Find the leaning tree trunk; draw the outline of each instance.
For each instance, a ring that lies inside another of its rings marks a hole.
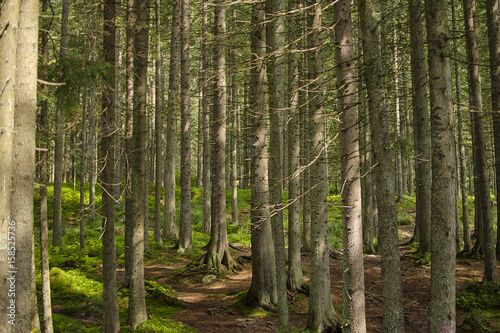
[[[455,270],[456,252],[455,233],[456,169],[453,127],[454,128],[451,79],[449,36],[447,21],[447,5],[445,0],[426,0],[425,5],[426,22],[428,45],[428,58],[430,78],[431,136],[432,189],[431,222],[432,243],[431,259],[432,263],[431,274],[430,332],[455,332],[456,328],[455,283]]]
[[[320,0],[311,0],[309,4],[308,28],[309,32],[308,38],[309,60],[309,80],[308,85],[310,92],[309,96],[310,124],[310,158],[311,162],[310,171],[311,187],[310,191],[311,207],[311,285],[307,327],[313,331],[320,332],[326,332],[339,331],[341,324],[332,303],[330,288],[330,258],[328,234],[328,217],[327,206],[328,184],[327,172],[328,172],[326,149],[327,149],[326,122],[324,111],[322,44],[321,36],[322,30],[322,9]]]
[[[430,129],[428,105],[427,103],[426,74],[423,34],[423,6],[420,0],[409,0],[410,29],[411,66],[412,86],[413,115],[414,123],[414,152],[416,160],[416,227],[415,234],[418,235],[419,247],[418,251],[421,253],[430,253],[431,247],[431,181],[430,146],[429,134]]]
[[[343,0],[336,3],[334,7],[335,19],[335,33],[337,73],[337,86],[339,90],[339,107],[341,126],[340,136],[342,181],[344,187],[342,192],[343,202],[343,246],[344,250],[343,263],[343,280],[344,286],[343,291],[343,332],[366,332],[364,283],[363,254],[362,209],[359,148],[359,140],[356,93],[356,72],[354,58],[354,35],[352,26],[351,7],[351,0]]]
[[[463,0],[466,35],[466,44],[469,78],[469,90],[471,114],[471,120],[474,128],[472,141],[476,154],[475,160],[478,176],[478,193],[476,202],[481,202],[481,210],[483,234],[484,274],[483,279],[494,284],[498,283],[497,267],[491,205],[489,180],[486,151],[486,143],[483,120],[481,78],[479,68],[479,54],[477,29],[475,20],[476,14],[476,4],[475,0]]]
[[[361,0],[359,6],[363,47],[365,76],[367,88],[369,113],[373,149],[375,193],[377,200],[379,231],[379,246],[382,264],[382,284],[383,332],[404,332],[402,295],[402,284],[400,270],[400,259],[394,187],[394,175],[391,154],[391,142],[389,130],[389,111],[384,100],[384,70],[382,66],[377,28],[378,24],[375,17],[374,2],[370,0]]]

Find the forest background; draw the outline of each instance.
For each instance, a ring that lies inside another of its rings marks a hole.
[[[0,321],[1,332],[27,332],[42,327],[46,332],[75,330],[64,325],[81,325],[52,312],[51,288],[66,303],[77,285],[102,293],[102,302],[91,301],[85,311],[98,314],[98,329],[114,333],[123,329],[153,331],[178,327],[152,308],[146,296],[160,294],[164,302],[177,304],[167,288],[145,280],[144,267],[147,256],[159,256],[172,249],[194,260],[185,270],[222,277],[239,272],[242,264],[234,253],[235,242],[251,246],[252,284],[239,302],[277,313],[280,331],[290,331],[288,291],[308,294],[307,328],[313,331],[366,332],[363,254],[381,255],[383,332],[404,332],[404,319],[397,207],[404,201],[415,202],[415,232],[410,242],[423,262],[431,263],[429,332],[453,332],[456,327],[456,302],[455,265],[458,252],[484,259],[484,282],[498,298],[497,258],[500,250],[495,208],[500,174],[500,50],[498,1],[372,1],[269,0],[265,1],[163,1],[91,2],[3,0],[0,14],[1,150],[4,157],[0,164],[2,179],[0,208],[2,244],[0,308],[9,320]],[[332,303],[330,288],[330,255],[342,249],[344,294],[341,310]],[[306,284],[301,262],[303,253],[311,253],[310,278]],[[124,276],[117,279],[117,269],[124,267]]]

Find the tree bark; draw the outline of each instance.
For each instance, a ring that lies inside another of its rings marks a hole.
[[[337,70],[337,87],[339,91],[339,107],[341,126],[340,133],[341,155],[342,183],[344,187],[342,192],[343,202],[343,246],[344,250],[343,261],[343,313],[342,320],[343,332],[366,332],[364,282],[363,257],[363,238],[362,225],[360,163],[359,152],[359,140],[356,93],[356,74],[354,58],[354,37],[351,14],[351,1],[343,0],[336,3],[334,7],[336,55]]]
[[[103,307],[104,313],[103,324],[104,332],[120,332],[120,325],[118,307],[116,268],[115,212],[114,184],[115,178],[115,136],[117,131],[115,121],[116,103],[114,90],[115,86],[114,78],[115,64],[116,7],[113,0],[108,0],[104,3],[103,32],[103,41],[104,61],[109,64],[105,81],[103,87],[102,99],[103,121],[103,135],[101,143],[102,155],[104,158],[104,164],[102,172],[102,180],[103,226],[104,230],[102,240],[103,262]]]
[[[190,7],[190,0],[182,0],[181,39],[181,154],[180,177],[181,193],[180,216],[179,239],[177,245],[178,250],[182,252],[192,248],[191,204],[191,127],[190,118],[191,114],[190,109],[190,53],[189,48],[190,44],[189,40],[190,32],[190,17],[189,13]]]
[[[449,36],[447,21],[447,4],[445,0],[425,1],[425,8],[428,45],[428,58],[430,78],[431,136],[432,184],[432,214],[431,223],[432,243],[431,260],[432,264],[431,275],[430,332],[455,332],[456,326],[455,299],[456,301],[455,274],[456,247],[455,238],[455,200],[456,168],[454,148],[453,117]]]
[[[427,92],[426,84],[427,78],[426,73],[423,34],[423,3],[419,0],[409,0],[410,27],[410,39],[412,90],[414,129],[414,151],[416,162],[416,215],[415,219],[416,223],[416,233],[419,244],[418,252],[423,253],[428,253],[431,249],[431,180],[430,147],[429,133],[430,129]]]
[[[486,2],[488,29],[488,37],[490,68],[491,90],[491,96],[493,120],[494,143],[495,149],[495,167],[496,171],[495,175],[496,185],[496,197],[500,198],[500,36],[499,31],[500,27],[499,4],[498,0],[488,0]],[[496,257],[500,258],[500,228],[497,229]],[[500,209],[497,204],[497,217],[500,213]]]
[[[136,13],[137,17],[135,33],[135,57],[134,61],[135,77],[135,98],[137,102],[134,106],[133,133],[134,146],[132,172],[132,187],[133,191],[132,198],[134,210],[134,216],[131,229],[130,260],[130,278],[129,301],[128,322],[134,329],[147,319],[147,314],[145,300],[144,273],[144,242],[145,238],[144,229],[146,210],[145,201],[143,197],[145,187],[147,183],[146,165],[147,121],[146,99],[147,91],[148,45],[149,10],[147,1],[139,1],[136,5]]]
[[[169,82],[167,112],[167,135],[165,157],[165,187],[163,237],[165,240],[171,238],[177,238],[178,234],[178,229],[176,223],[175,183],[176,161],[177,154],[176,150],[177,140],[177,129],[179,98],[178,88],[179,90],[180,56],[181,7],[181,0],[174,1],[172,23],[170,57]]]
[[[404,332],[402,294],[402,284],[400,270],[400,260],[394,186],[394,175],[391,154],[391,143],[389,129],[389,112],[384,99],[384,78],[385,72],[382,64],[377,28],[378,23],[375,18],[374,4],[372,0],[361,0],[359,6],[364,59],[364,68],[367,87],[369,115],[372,138],[374,166],[375,193],[377,200],[379,231],[379,246],[382,264],[383,331],[390,332]]]
[[[1,290],[8,291],[15,282],[8,271],[15,271],[17,267],[15,255],[16,247],[16,221],[11,218],[11,207],[13,166],[14,162],[12,158],[13,150],[15,100],[17,35],[19,16],[20,0],[4,2],[0,14],[0,28],[3,33],[0,39],[0,84],[3,88],[0,97],[0,126],[1,130],[0,141],[0,149],[5,157],[0,161],[0,173],[2,177],[0,188],[0,226],[1,230],[0,247],[0,252],[4,260],[0,261],[0,284]],[[3,292],[0,298],[0,313],[4,319],[0,321],[0,331],[10,333],[14,326],[8,321],[16,318],[16,304],[10,305],[17,300],[8,296],[8,292]]]
[[[12,184],[11,219],[15,224],[15,269],[9,266],[9,271],[15,271],[15,299],[16,314],[14,332],[28,332],[41,329],[38,317],[35,285],[34,248],[34,183],[36,136],[38,43],[38,1],[21,1],[19,11],[19,26],[17,33],[16,64],[14,129],[13,144]]]
[[[498,283],[497,267],[491,205],[489,179],[486,152],[486,142],[484,130],[483,119],[482,99],[481,78],[479,68],[479,54],[477,29],[475,20],[476,12],[476,4],[475,0],[463,0],[465,24],[466,45],[469,77],[469,89],[471,116],[471,121],[474,128],[473,135],[473,148],[476,152],[476,156],[475,160],[478,176],[478,187],[479,193],[476,194],[476,203],[481,202],[481,210],[483,234],[484,274],[483,280],[489,282],[496,284]]]
[[[247,304],[261,306],[269,309],[277,300],[275,262],[274,251],[268,206],[269,202],[268,162],[266,106],[266,68],[264,60],[266,55],[266,35],[265,12],[265,1],[258,1],[253,4],[252,13],[252,33],[251,38],[252,60],[254,64],[251,75],[250,108],[253,117],[254,151],[252,162],[252,189],[251,226],[252,278],[251,285],[243,301]]]
[[[340,331],[340,321],[333,307],[330,289],[330,264],[328,230],[327,195],[328,195],[327,160],[326,150],[328,146],[326,139],[323,84],[322,35],[322,14],[321,1],[313,0],[309,2],[308,25],[308,36],[307,41],[309,52],[309,80],[308,85],[310,92],[309,97],[310,119],[310,154],[311,162],[310,171],[311,187],[310,191],[311,207],[311,286],[307,327],[316,332],[327,332]]]
[[[161,229],[162,224],[161,213],[161,197],[163,165],[163,157],[162,159],[163,146],[162,133],[163,135],[162,114],[163,108],[161,94],[161,37],[160,4],[160,0],[155,0],[155,14],[156,20],[155,24],[156,34],[156,45],[155,60],[156,62],[155,71],[155,150],[156,159],[155,160],[155,213],[154,236],[155,243],[162,244]]]

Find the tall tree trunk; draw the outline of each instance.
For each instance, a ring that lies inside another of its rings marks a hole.
[[[351,0],[343,0],[336,3],[334,7],[335,15],[335,34],[337,73],[337,86],[339,90],[339,107],[341,124],[341,130],[340,134],[343,188],[342,194],[343,198],[343,246],[344,250],[343,263],[343,279],[344,283],[343,304],[343,332],[366,332],[363,257],[363,234],[362,230],[361,189],[359,147],[359,141],[356,93],[356,74],[354,58],[354,37],[351,14]]]
[[[459,154],[458,152],[459,162],[459,182],[461,191],[462,213],[463,234],[464,240],[464,252],[470,252],[472,248],[471,236],[470,235],[468,200],[468,193],[466,176],[467,172],[466,159],[466,153],[463,135],[463,125],[461,103],[460,74],[457,39],[456,32],[456,17],[455,0],[452,0],[451,4],[452,14],[453,47],[454,65],[454,82],[456,91],[457,119],[457,137],[459,148],[458,146]]]
[[[432,263],[431,274],[430,332],[455,332],[456,328],[455,301],[455,266],[456,256],[455,229],[456,171],[453,125],[454,123],[453,114],[449,37],[447,22],[447,2],[443,0],[427,0],[425,4],[426,23],[428,44],[428,53],[429,73],[434,73],[429,77],[430,91],[431,125],[432,193],[431,220],[432,245],[431,258]]]
[[[161,229],[162,224],[161,215],[161,200],[162,178],[163,169],[162,165],[163,160],[162,155],[163,149],[163,142],[162,137],[163,131],[162,118],[161,114],[163,109],[161,94],[161,38],[160,40],[161,33],[160,10],[160,0],[155,0],[156,34],[156,46],[155,59],[156,61],[155,74],[155,152],[156,157],[155,164],[155,214],[154,235],[154,239],[158,244],[162,244]]]
[[[423,3],[419,0],[409,0],[411,64],[413,113],[414,125],[414,152],[416,159],[416,223],[415,234],[418,235],[419,247],[418,251],[423,254],[431,251],[431,180],[430,147],[429,133],[430,129],[427,92],[426,84],[427,78],[426,73],[424,48],[423,39]]]
[[[327,195],[328,195],[327,160],[326,150],[327,148],[326,125],[324,106],[322,44],[322,9],[320,0],[313,0],[309,2],[308,29],[308,36],[307,41],[309,52],[309,81],[308,85],[310,92],[309,96],[310,118],[310,152],[311,164],[310,169],[311,187],[310,191],[311,209],[311,286],[307,328],[317,332],[331,332],[340,330],[340,321],[333,307],[330,290],[330,264],[328,230]]]
[[[359,6],[363,47],[365,75],[367,87],[369,114],[372,139],[374,164],[375,192],[377,203],[379,227],[379,245],[382,263],[383,331],[390,332],[403,332],[404,328],[402,296],[402,286],[400,270],[400,258],[398,242],[398,235],[394,188],[394,175],[391,155],[389,125],[389,112],[384,100],[384,78],[385,72],[382,66],[377,28],[378,23],[375,18],[374,4],[372,0],[361,0]]]
[[[177,238],[178,232],[176,221],[175,184],[176,160],[177,154],[176,150],[177,142],[177,129],[179,98],[178,88],[179,90],[180,56],[181,11],[181,0],[175,0],[173,10],[171,38],[170,59],[169,80],[167,112],[167,127],[166,131],[167,135],[165,155],[165,185],[164,214],[163,235],[164,239],[173,238]]]
[[[132,172],[132,186],[134,190],[132,196],[134,211],[134,217],[132,221],[130,252],[130,281],[128,322],[133,328],[137,328],[143,321],[147,320],[147,314],[145,300],[144,273],[144,242],[145,238],[144,227],[147,208],[143,196],[143,190],[147,183],[146,165],[147,135],[147,110],[146,106],[147,86],[148,48],[148,40],[149,14],[148,1],[139,1],[136,5],[136,13],[137,17],[135,33],[135,57],[134,61],[135,77],[135,98],[137,102],[134,106],[133,134],[134,146]]]
[[[2,128],[2,135],[0,135],[0,149],[4,157],[0,163],[0,173],[3,179],[0,188],[0,226],[1,230],[0,247],[0,252],[4,260],[0,260],[0,286],[3,292],[0,297],[0,312],[3,318],[0,322],[0,331],[10,333],[16,322],[16,304],[12,305],[16,301],[15,297],[10,297],[8,291],[15,283],[16,275],[12,276],[12,272],[17,270],[16,257],[16,223],[11,216],[12,179],[14,162],[12,158],[13,150],[16,74],[16,62],[17,36],[20,1],[10,1],[2,4],[2,9],[0,13],[0,28],[3,33],[0,42],[0,84],[3,88],[0,97],[0,128]]]
[[[34,248],[34,183],[36,136],[38,39],[38,1],[21,1],[19,11],[19,27],[17,31],[17,48],[16,63],[14,128],[13,145],[12,183],[11,222],[15,223],[14,237],[15,247],[15,268],[9,267],[9,271],[17,271],[10,276],[15,276],[15,303],[16,311],[14,332],[26,332],[37,331],[41,328],[38,317],[35,285]]]
[[[108,0],[104,3],[103,32],[103,40],[104,60],[108,65],[106,78],[103,87],[102,99],[103,121],[103,135],[101,143],[102,154],[104,161],[102,180],[103,226],[104,230],[102,240],[103,262],[103,307],[104,313],[103,324],[104,332],[110,332],[114,333],[120,331],[120,324],[118,310],[118,299],[117,295],[115,223],[115,200],[114,196],[115,166],[115,136],[117,131],[115,121],[116,103],[114,90],[115,86],[114,80],[115,62],[116,7],[113,0]]]
[[[268,167],[267,132],[268,132],[266,114],[266,69],[264,61],[266,54],[265,1],[258,1],[253,4],[252,13],[252,25],[251,46],[253,63],[251,77],[250,106],[253,116],[254,151],[252,163],[252,192],[251,224],[252,276],[251,286],[244,299],[244,303],[270,308],[277,300],[275,265],[274,251],[268,206],[269,200]]]
[[[238,216],[238,161],[237,146],[239,135],[239,128],[238,124],[239,112],[239,106],[237,98],[238,94],[237,77],[236,54],[236,49],[233,48],[230,52],[230,63],[233,69],[231,80],[231,103],[230,107],[232,111],[231,114],[231,125],[232,131],[230,136],[231,166],[231,207],[232,219],[231,223],[234,225],[239,225]],[[232,31],[236,34],[236,9],[234,4],[232,10],[233,21],[232,26]]]
[[[125,166],[126,170],[125,175],[124,193],[125,211],[125,243],[124,247],[125,265],[125,277],[123,282],[123,286],[128,287],[130,282],[131,266],[131,246],[133,234],[132,226],[134,217],[134,212],[135,208],[133,199],[132,182],[133,152],[134,148],[133,139],[133,130],[134,126],[133,122],[134,112],[134,84],[135,78],[134,69],[135,47],[134,45],[136,20],[135,0],[127,0],[127,18],[126,41],[126,101],[125,124],[125,155],[126,161]]]
[[[210,116],[209,107],[208,84],[208,80],[209,62],[207,54],[207,42],[208,34],[207,30],[208,20],[208,4],[207,0],[203,0],[202,25],[202,35],[201,48],[202,66],[201,79],[202,87],[201,106],[203,151],[203,178],[202,182],[203,186],[203,231],[206,233],[210,232],[211,226],[211,182],[210,167],[211,163],[210,156]]]
[[[500,27],[499,0],[488,0],[486,2],[488,29],[488,39],[489,49],[490,69],[491,91],[491,96],[493,120],[494,143],[495,149],[495,167],[496,171],[495,175],[496,185],[496,193],[497,201],[500,196],[500,35],[499,31]],[[497,258],[500,258],[500,228],[497,227],[497,237],[496,252]],[[497,207],[497,217],[500,213],[500,209],[498,204]]]
[[[481,80],[479,68],[479,60],[478,37],[475,19],[476,13],[476,4],[475,0],[463,0],[466,35],[466,44],[469,78],[469,89],[471,116],[472,124],[474,128],[473,134],[473,145],[476,152],[476,157],[475,161],[478,175],[478,188],[479,192],[476,197],[476,203],[481,203],[481,210],[483,234],[483,252],[485,259],[483,280],[489,282],[496,284],[498,283],[495,243],[492,218],[489,179],[486,152],[486,142],[484,130],[483,119],[482,99]]]
[[[299,7],[299,1],[295,0],[291,0],[288,4],[288,11],[291,15],[288,27],[288,39],[290,44],[288,55],[288,63],[289,79],[288,83],[289,95],[289,109],[287,121],[288,125],[287,129],[288,155],[290,175],[285,175],[289,181],[288,187],[289,191],[288,208],[288,277],[287,281],[288,287],[292,292],[297,291],[308,293],[310,289],[306,284],[302,270],[301,257],[301,231],[300,220],[301,216],[300,197],[300,187],[302,171],[300,167],[300,132],[299,111],[299,74],[298,49],[297,40],[299,31],[296,26],[297,16],[296,12]]]
[[[48,132],[49,128],[48,113],[48,100],[44,99],[39,102],[40,112],[40,122],[38,132],[41,151],[40,152],[40,246],[41,268],[42,292],[42,297],[44,326],[47,333],[53,333],[53,328],[50,280],[48,227],[47,204],[48,163],[48,157],[49,141]],[[40,56],[41,58],[40,69],[42,75],[46,74],[46,71],[49,59],[48,44],[50,25],[49,21],[46,17],[42,23],[43,30],[41,34],[40,47]],[[42,13],[47,13],[48,7],[48,0],[42,0]],[[42,88],[42,93],[47,97],[49,89],[45,84]],[[85,126],[82,125],[82,136],[85,136]],[[83,161],[81,169],[84,170]],[[86,183],[83,178],[83,185]]]
[[[270,121],[269,158],[269,186],[270,192],[271,222],[275,256],[278,318],[280,332],[289,332],[288,305],[286,287],[285,248],[283,226],[283,173],[283,115],[285,108],[285,55],[284,51],[285,45],[285,22],[286,2],[282,0],[266,0],[267,25],[266,23],[266,40],[269,52],[268,70],[267,75],[269,98],[269,107],[268,112]]]
[[[64,125],[63,102],[62,97],[58,97],[56,112],[56,125],[55,148],[55,163],[54,195],[53,218],[53,246],[62,246],[62,228],[61,213],[63,170],[63,157],[64,135]],[[60,45],[60,59],[62,62],[66,58],[67,50],[69,7],[70,5],[69,0],[64,0],[62,3],[61,36]]]
[[[190,0],[182,0],[181,39],[181,134],[181,154],[180,177],[181,193],[180,216],[179,239],[177,245],[178,251],[184,251],[192,248],[191,204],[191,126],[190,119],[191,115],[190,108],[190,53],[189,49],[190,23],[190,17],[189,13],[190,7]]]
[[[226,171],[225,167],[226,159],[226,77],[226,50],[225,46],[226,38],[226,5],[225,0],[219,0],[215,2],[214,10],[215,20],[215,51],[216,77],[217,83],[215,89],[213,126],[215,140],[214,145],[213,156],[214,170],[212,180],[213,181],[212,188],[213,190],[212,217],[210,245],[207,256],[207,268],[218,273],[222,272],[222,264],[226,267],[229,272],[233,271],[234,262],[231,256],[229,249],[227,234],[226,207]]]

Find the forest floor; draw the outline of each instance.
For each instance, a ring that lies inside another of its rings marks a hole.
[[[250,287],[251,279],[251,262],[247,261],[243,264],[243,270],[237,274],[219,277],[207,283],[210,274],[200,275],[182,269],[188,261],[180,261],[172,264],[160,264],[146,267],[146,279],[155,279],[158,283],[171,285],[178,292],[178,297],[184,304],[184,308],[175,314],[173,320],[181,322],[201,332],[270,332],[278,330],[277,315],[261,310],[253,310],[237,305],[238,296]],[[405,332],[428,332],[430,288],[430,266],[421,264],[413,257],[409,247],[401,245],[401,270],[403,285],[403,293]],[[375,333],[382,332],[382,310],[380,257],[375,255],[364,255],[367,332]],[[474,281],[481,281],[483,272],[483,261],[457,257],[457,291],[464,290]],[[307,319],[308,303],[305,295],[289,294],[290,314],[290,321],[293,329],[298,331],[305,330]],[[330,259],[331,289],[335,308],[339,312],[342,302],[342,257]],[[400,226],[400,240],[404,243],[411,237],[413,226]],[[471,332],[460,328],[469,313],[457,309],[457,320],[458,332]],[[309,282],[310,258],[307,254],[302,259],[307,281]],[[250,256],[250,249],[245,247],[242,251],[235,252],[234,256]]]

